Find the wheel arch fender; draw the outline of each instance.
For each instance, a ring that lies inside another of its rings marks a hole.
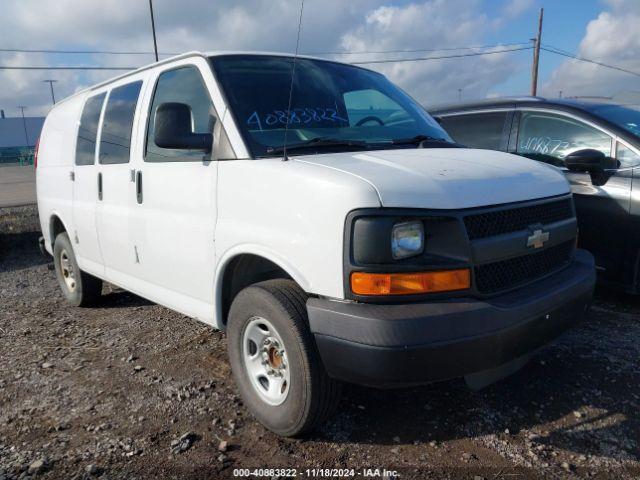
[[[71,234],[69,230],[67,222],[63,219],[63,215],[57,210],[52,210],[48,216],[48,220],[47,225],[49,230],[45,236],[45,246],[48,238],[51,251],[50,253],[53,253],[53,248],[56,236],[64,231],[68,233],[71,240]]]
[[[224,307],[224,291],[225,275],[233,261],[244,255],[251,255],[265,260],[275,265],[294,281],[306,292],[311,292],[311,283],[307,277],[301,272],[290,262],[285,259],[284,256],[273,250],[260,245],[252,244],[243,244],[232,247],[225,252],[217,263],[214,281],[214,321],[216,328],[223,330],[226,328],[226,321]]]

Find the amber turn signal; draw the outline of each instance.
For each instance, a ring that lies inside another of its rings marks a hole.
[[[452,270],[424,272],[418,273],[377,273],[353,272],[350,279],[352,293],[359,295],[402,295],[419,294],[461,290],[470,288],[470,269],[457,269]]]

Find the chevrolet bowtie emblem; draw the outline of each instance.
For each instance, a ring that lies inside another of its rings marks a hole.
[[[543,247],[545,243],[549,240],[550,236],[550,232],[545,232],[541,229],[536,229],[527,239],[527,247],[532,247],[536,249]]]

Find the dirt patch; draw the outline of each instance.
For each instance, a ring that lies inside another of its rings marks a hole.
[[[471,392],[458,380],[418,388],[384,391],[347,386],[337,415],[318,431],[302,440],[281,439],[262,428],[246,411],[231,380],[224,335],[190,319],[109,285],[104,287],[102,304],[92,309],[71,308],[63,299],[46,259],[37,252],[37,233],[33,230],[22,237],[12,236],[0,265],[0,479],[29,478],[227,478],[238,468],[296,468],[299,476],[307,476],[306,468],[353,468],[355,477],[363,478],[364,468],[396,470],[405,478],[638,478],[640,474],[640,299],[601,291],[592,310],[576,328],[542,351],[519,374],[478,393]],[[268,479],[286,472],[263,472]]]

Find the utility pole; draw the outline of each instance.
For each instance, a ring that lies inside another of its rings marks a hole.
[[[152,0],[149,0],[150,13],[151,17],[151,22],[152,30],[154,45],[155,58],[156,62],[159,60],[158,55],[157,42],[156,37],[155,24],[154,17]]]
[[[532,74],[531,95],[536,97],[537,93],[538,72],[539,66],[539,60],[541,41],[543,18],[544,9],[541,8],[540,11],[539,19],[537,36],[534,40],[534,54],[533,59]]]
[[[56,103],[54,94],[53,83],[57,82],[57,80],[49,79],[45,80],[42,81],[50,84],[50,88],[52,101],[53,106]]]
[[[30,146],[29,141],[27,129],[25,116],[24,113],[25,108],[28,108],[25,106],[18,106],[21,110],[23,122],[24,131],[25,135],[26,145],[28,147]]]

